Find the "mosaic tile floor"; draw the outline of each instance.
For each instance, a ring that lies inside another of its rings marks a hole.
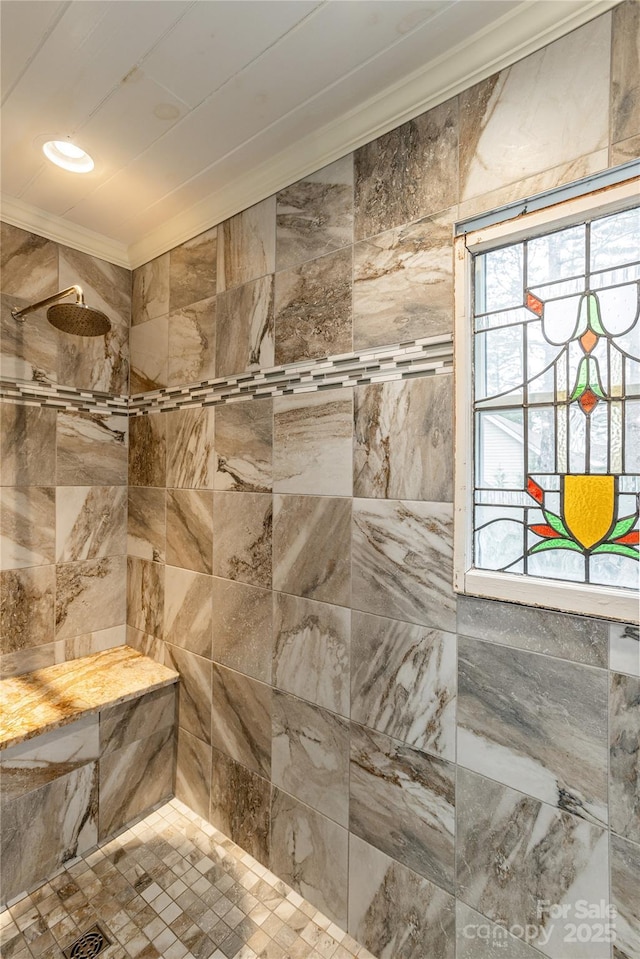
[[[169,801],[112,840],[67,863],[48,881],[29,894],[14,899],[0,915],[2,959],[63,959],[66,947],[97,922],[112,943],[99,954],[101,959],[320,959],[373,959],[368,951],[236,845],[177,800]],[[95,953],[82,951],[79,957],[90,957]]]

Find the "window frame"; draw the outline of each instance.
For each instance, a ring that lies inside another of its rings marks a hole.
[[[633,591],[591,584],[583,584],[526,575],[478,569],[473,566],[473,532],[475,449],[473,396],[474,368],[473,343],[473,257],[490,249],[581,223],[595,216],[603,216],[636,206],[640,200],[640,177],[635,176],[620,183],[557,202],[540,209],[459,234],[454,241],[454,312],[455,454],[454,528],[454,590],[458,593],[626,622],[637,622],[640,594]]]

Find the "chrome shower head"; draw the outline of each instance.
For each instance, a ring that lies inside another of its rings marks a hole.
[[[63,332],[83,336],[101,336],[109,332],[111,324],[107,316],[100,311],[89,307],[85,304],[82,288],[78,284],[20,310],[14,308],[11,312],[15,319],[21,320],[27,314],[57,301],[72,294],[76,294],[76,303],[68,304],[57,304],[50,307],[47,312],[47,319],[55,327]]]

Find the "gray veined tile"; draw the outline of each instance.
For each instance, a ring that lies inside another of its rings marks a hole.
[[[612,97],[611,108],[611,142],[625,141],[640,134],[640,85],[638,78],[640,71],[640,44],[638,40],[640,33],[640,9],[635,2],[626,2],[617,6],[612,13],[612,52],[611,63],[612,67],[611,86]]]
[[[295,396],[278,397],[274,399],[273,466],[273,491],[281,493],[308,493],[318,495],[351,496],[352,489],[353,389],[339,389],[324,393],[311,393]]]
[[[355,499],[353,505],[353,584],[352,607],[366,612],[455,632],[455,596],[453,590],[453,512],[451,504],[408,501]]]
[[[213,577],[213,609],[214,613],[212,657],[214,661],[243,673],[262,682],[270,683],[272,670],[272,635],[273,607],[271,590],[259,588],[242,583]]]
[[[213,228],[189,240],[170,251],[169,258],[169,307],[171,311],[215,295],[216,291],[217,245],[217,229]]]
[[[272,488],[273,404],[270,398],[222,405],[216,411],[215,436],[216,470],[213,487],[218,490],[235,490],[249,492],[269,492]]]
[[[351,593],[350,548],[351,500],[346,498],[311,496],[278,495],[274,495],[273,574],[273,587],[280,591],[339,605],[349,605]]]
[[[165,572],[164,638],[166,642],[186,649],[206,658],[211,658],[212,630],[213,615],[212,608],[212,581],[210,576],[184,569],[167,566]]]
[[[207,298],[175,310],[169,315],[168,326],[168,363],[167,382],[169,387],[202,382],[216,377],[215,361],[216,345],[216,296]]]
[[[55,243],[38,235],[30,233],[3,221],[1,225],[1,243],[2,253],[0,261],[3,292],[23,299],[32,303],[55,293],[60,289],[58,282],[58,249]]]
[[[272,780],[274,784],[343,826],[348,827],[349,809],[349,723],[335,714],[279,691],[274,691],[272,706]]]
[[[273,274],[255,279],[217,296],[216,341],[216,377],[224,377],[250,370],[262,369],[274,366]]]
[[[21,569],[8,570],[0,572],[0,650],[4,655],[53,642],[55,618],[55,566],[50,565]]]
[[[211,780],[211,746],[207,744],[183,728],[178,728],[177,740],[176,782],[175,791],[176,797],[204,818],[209,820],[209,803]]]
[[[221,292],[241,285],[246,282],[273,272],[275,267],[275,217],[276,201],[274,195],[252,206],[223,222],[218,228],[217,291]]]
[[[640,629],[638,625],[630,624],[610,623],[609,628],[609,668],[618,672],[640,677]]]
[[[611,672],[610,678],[609,732],[610,764],[610,776],[609,793],[611,830],[626,838],[640,844],[640,679]]]
[[[276,274],[274,310],[275,314],[275,364],[285,364],[352,351],[352,249],[350,247],[302,264],[295,268]]]
[[[56,500],[56,562],[66,562],[127,554],[127,489],[123,486],[62,487],[58,486]]]
[[[169,280],[170,254],[166,253],[133,270],[132,305],[132,327],[157,317],[167,314],[169,310]]]
[[[166,538],[166,493],[164,489],[149,487],[129,487],[128,492],[128,504],[127,551],[128,555],[156,562],[164,562]]]
[[[56,567],[56,639],[63,639],[85,633],[92,629],[106,628],[124,623],[126,618],[127,572],[126,556],[114,556],[90,560],[61,564]]]
[[[609,959],[611,947],[596,934],[601,921],[577,917],[580,900],[590,903],[608,902],[608,831],[582,819],[459,767],[457,777],[457,897],[488,918],[509,928],[530,926],[538,932],[529,943],[553,959]],[[586,932],[590,942],[569,942],[564,922],[556,922],[544,907],[545,900],[549,905],[566,906],[566,920],[594,925]]]
[[[55,560],[55,525],[56,491],[54,487],[37,487],[0,487],[0,567],[4,570],[50,564]]]
[[[129,390],[131,394],[153,391],[168,385],[168,352],[169,318],[165,315],[150,319],[142,323],[132,326],[130,334],[131,368]]]
[[[351,670],[351,717],[355,722],[377,730],[419,749],[455,762],[456,656],[456,635],[354,611],[352,615]]]
[[[612,165],[618,165],[633,159],[640,157],[640,134],[613,144],[611,148],[611,161]]]
[[[70,412],[58,414],[56,437],[57,447],[56,470],[56,482],[60,485],[72,486],[77,485],[127,485],[127,469],[129,420],[124,416],[94,413]]]
[[[344,928],[347,924],[348,866],[348,831],[273,786],[271,817],[271,842],[270,869],[327,916]]]
[[[129,452],[129,485],[134,486],[164,487],[166,476],[166,423],[164,415],[158,413],[147,415],[132,417],[130,421],[129,434],[130,445]]]
[[[455,767],[444,760],[432,757],[381,734],[351,723],[350,831],[448,892],[454,892]]]
[[[458,648],[458,763],[466,767],[592,822],[603,825],[607,823],[607,678],[605,671],[567,663],[558,668],[557,660],[460,637]]]
[[[180,727],[207,744],[211,745],[212,679],[212,665],[210,661],[187,650],[166,643],[164,649],[164,664],[177,671],[181,675],[178,690],[178,722]]]
[[[458,101],[454,98],[434,108],[358,149],[354,154],[355,176],[355,234],[357,239],[368,237],[452,207],[458,200],[457,167],[458,133]]]
[[[266,588],[271,588],[272,564],[272,499],[271,494],[215,491],[213,499],[213,572],[216,576]]]
[[[165,580],[165,568],[162,564],[130,556],[127,560],[127,624],[143,633],[162,639]]]
[[[504,925],[493,922],[459,900],[456,904],[456,923],[457,929],[456,950],[456,959],[503,959],[508,956],[508,959],[539,959],[540,953],[521,939],[515,938]],[[532,938],[536,939],[537,926],[528,931]]]
[[[276,197],[276,267],[278,271],[292,267],[303,261],[315,258],[353,243],[353,154],[342,158],[305,177],[278,193]]]
[[[614,923],[615,933],[614,959],[640,959],[640,901],[637,892],[640,869],[640,846],[612,834],[611,839],[611,903],[617,912]]]
[[[56,454],[56,414],[54,410],[0,402],[0,486],[55,486]]]
[[[455,959],[455,900],[451,895],[352,834],[349,841],[349,911],[348,926],[350,934],[380,959],[425,959],[426,955],[445,959]]]
[[[271,783],[218,750],[212,749],[211,802],[210,821],[234,842],[265,866],[269,866]]]
[[[272,691],[270,687],[230,669],[213,664],[213,672],[211,728],[212,732],[212,745],[240,763],[265,777],[270,779],[271,761],[271,707]]]
[[[350,628],[351,614],[348,609],[287,594],[275,592],[274,597],[274,623],[273,682],[275,686],[306,700],[345,716],[349,714]]]
[[[168,564],[210,574],[212,570],[212,523],[213,495],[212,491],[192,490],[167,490],[167,527],[166,560]]]
[[[216,416],[220,414],[212,408],[199,408],[195,407],[171,412],[164,414],[166,425],[166,444],[167,454],[166,483],[168,488],[182,488],[211,489],[213,485],[216,458],[214,448],[214,431]]]
[[[16,308],[20,309],[30,305],[31,301],[3,293],[0,297],[0,377],[5,380],[44,383],[52,384],[57,382],[58,356],[58,341],[57,330],[46,320],[46,310],[42,309],[28,315],[18,322],[11,314],[11,309]]]
[[[390,382],[357,387],[355,391],[354,429],[354,495],[361,497],[390,498],[451,502],[453,495],[453,377],[448,375],[419,378],[402,382]]]

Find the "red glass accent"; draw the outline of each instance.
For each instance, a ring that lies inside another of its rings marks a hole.
[[[593,349],[597,343],[599,338],[593,331],[589,329],[580,337],[580,343],[585,353],[589,354]]]
[[[558,538],[562,535],[559,533],[550,526],[545,524],[530,525],[531,530],[538,535],[545,538]]]
[[[599,401],[599,399],[591,389],[587,388],[579,398],[578,401],[583,411],[586,415],[590,414],[596,406]]]
[[[530,477],[527,478],[527,491],[532,498],[537,502],[542,505],[544,500],[544,492],[540,486]]]
[[[527,293],[526,300],[526,307],[537,315],[541,317],[543,310],[543,303],[535,296],[531,293]]]
[[[640,543],[640,531],[636,530],[629,533],[619,538],[614,541],[615,543],[635,545]]]

